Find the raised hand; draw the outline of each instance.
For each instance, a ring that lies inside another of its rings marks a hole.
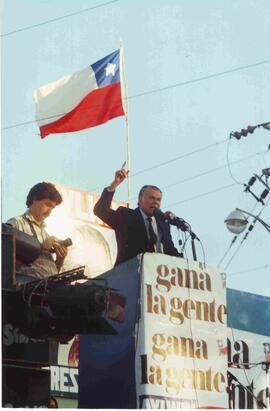
[[[120,170],[118,170],[115,172],[115,176],[114,180],[111,184],[109,188],[110,191],[113,191],[127,178],[129,171],[125,169],[126,161],[125,161],[122,166]]]

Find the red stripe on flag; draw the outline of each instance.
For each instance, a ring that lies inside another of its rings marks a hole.
[[[40,127],[40,133],[42,138],[43,138],[50,134],[57,133],[62,133],[78,131],[88,128],[97,126],[106,122],[113,118],[120,116],[125,115],[122,104],[121,91],[121,87],[120,83],[116,83],[92,91],[71,111],[59,119],[53,122]]]

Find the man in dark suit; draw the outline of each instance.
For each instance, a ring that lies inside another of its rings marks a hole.
[[[120,207],[116,210],[111,209],[111,204],[116,188],[124,181],[129,173],[122,166],[121,170],[116,171],[114,180],[109,187],[105,188],[101,196],[94,207],[94,214],[115,230],[118,251],[115,266],[144,252],[159,252],[174,256],[180,256],[172,241],[169,223],[156,214],[155,216],[155,210],[160,208],[162,193],[158,187],[149,185],[143,186],[139,193],[138,202],[138,207],[134,209],[124,207]]]

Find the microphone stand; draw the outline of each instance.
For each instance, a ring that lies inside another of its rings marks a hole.
[[[169,223],[170,224],[176,226],[178,230],[180,229],[181,231],[190,233],[191,239],[191,243],[193,259],[195,261],[197,261],[197,257],[196,253],[195,244],[194,240],[197,239],[199,242],[200,240],[192,230],[191,227],[186,221],[182,219],[177,217],[170,212],[163,213],[160,209],[156,209],[154,215],[163,219]],[[179,245],[181,244],[179,240]]]
[[[186,222],[179,220],[176,225],[177,225],[177,228],[185,232],[187,232],[190,234],[191,238],[191,244],[193,259],[195,261],[197,261],[197,257],[195,245],[195,239],[198,239],[196,235],[195,235],[191,229],[191,228]]]
[[[258,398],[245,386],[234,376],[231,372],[227,371],[229,379],[229,383],[228,386],[230,386],[232,381],[234,380],[248,393],[254,398],[257,404],[257,405],[262,406],[262,407],[267,409],[268,408],[264,403],[262,400],[258,400]]]
[[[194,238],[195,238],[191,233],[191,245],[193,257],[194,262],[195,261],[197,261],[196,249],[195,248],[195,243]]]

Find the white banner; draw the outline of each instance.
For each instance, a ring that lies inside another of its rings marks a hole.
[[[223,275],[218,269],[208,266],[204,267],[201,263],[160,254],[144,254],[142,265],[141,318],[140,317],[136,347],[136,380],[137,408],[187,408],[228,407],[227,382],[227,324],[226,287]]]
[[[270,337],[236,329],[228,328],[228,360],[229,366],[228,371],[230,372],[229,385],[230,390],[229,393],[230,408],[237,409],[262,409],[263,405],[259,405],[257,401],[261,401],[269,408],[270,404],[269,399],[266,398],[267,388],[270,388],[269,372],[270,358]]]

